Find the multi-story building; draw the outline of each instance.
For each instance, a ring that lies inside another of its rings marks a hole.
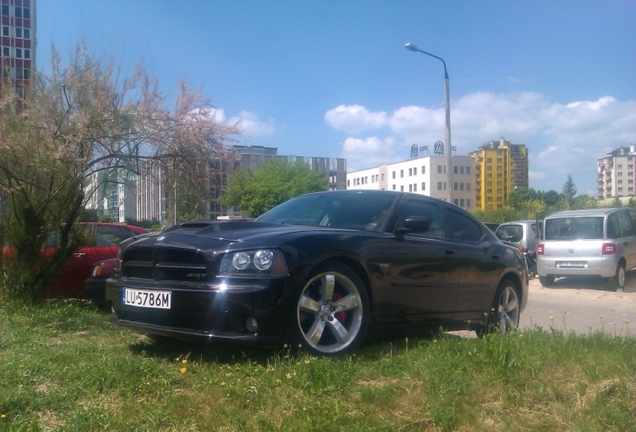
[[[445,156],[426,156],[389,164],[382,164],[376,167],[347,173],[347,189],[367,189],[392,190],[416,193],[446,200],[447,196],[447,160]],[[452,156],[453,176],[453,203],[461,207],[470,210],[474,208],[474,162],[469,156]]]
[[[0,41],[0,68],[2,76],[1,85],[8,83],[24,99],[35,65],[36,18],[35,9],[35,0],[1,0],[0,7],[1,32]]]
[[[476,185],[474,196],[477,207],[484,210],[502,208],[511,192],[518,189],[528,188],[529,184],[528,167],[528,150],[524,144],[512,144],[501,137],[499,141],[491,141],[486,143],[477,150],[469,153],[475,164],[475,181]]]
[[[94,174],[89,177],[85,186],[86,208],[97,210],[99,214],[109,214],[113,221],[123,222],[127,219],[140,220],[154,220],[164,223],[173,221],[175,217],[167,214],[168,204],[173,198],[172,193],[175,189],[165,184],[165,174],[159,161],[147,161],[136,176],[131,174],[123,178],[121,173],[115,175],[112,171],[106,170]],[[215,173],[209,185],[210,201],[208,212],[204,217],[210,219],[217,219],[223,217],[237,217],[241,215],[232,208],[228,208],[222,205],[219,200],[228,177],[236,170],[256,170],[263,164],[273,160],[288,160],[305,162],[315,171],[323,173],[329,182],[328,189],[346,189],[346,159],[278,155],[276,148],[256,146],[234,146],[235,158],[227,161],[210,160],[210,169]]]
[[[597,170],[597,188],[598,198],[602,200],[609,198],[635,196],[634,182],[635,178],[636,145],[633,144],[628,147],[621,147],[610,152],[607,157],[598,159]]]

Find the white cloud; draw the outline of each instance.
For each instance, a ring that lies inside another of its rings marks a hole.
[[[335,129],[344,131],[349,133],[353,133],[381,128],[385,126],[387,122],[387,114],[384,112],[369,112],[365,107],[358,105],[341,105],[331,110],[327,111],[324,118],[329,125]]]
[[[266,122],[260,120],[257,114],[246,111],[241,111],[238,116],[234,116],[227,120],[226,124],[235,126],[239,129],[242,135],[251,137],[265,135],[270,135],[274,133],[275,129],[273,119]]]
[[[531,92],[500,94],[478,92],[451,101],[451,117],[452,145],[456,146],[458,154],[467,154],[486,142],[502,137],[514,143],[527,144],[530,156],[530,186],[539,190],[560,190],[568,174],[572,175],[580,193],[596,195],[596,161],[613,149],[636,143],[636,101],[620,102],[609,96],[589,101],[576,101],[565,104],[555,103],[543,95]],[[354,136],[345,139],[341,156],[347,158],[349,168],[362,169],[409,158],[411,144],[431,145],[438,140],[444,140],[445,112],[443,107],[432,109],[415,106],[399,107],[389,116],[385,111],[373,112],[360,105],[341,105],[325,113],[325,119],[330,126]],[[377,134],[379,128],[386,128],[386,137]]]

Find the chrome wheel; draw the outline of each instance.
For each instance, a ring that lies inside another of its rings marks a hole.
[[[477,335],[482,338],[485,334],[498,332],[502,333],[506,333],[514,330],[518,327],[520,314],[520,304],[518,292],[514,283],[509,280],[505,280],[501,284],[497,291],[486,325],[477,330]]]
[[[320,355],[335,355],[350,351],[357,347],[364,337],[368,316],[368,297],[365,289],[358,276],[348,268],[334,262],[328,267],[318,272],[307,281],[298,298],[293,328],[294,339],[310,352]]]
[[[615,276],[612,278],[612,282],[615,286],[616,289],[619,290],[623,289],[625,285],[626,277],[625,267],[623,264],[619,264],[617,268]]]
[[[503,287],[499,294],[497,302],[495,306],[495,324],[500,332],[505,333],[514,330],[518,327],[520,311],[519,312],[520,305],[516,289],[512,283],[507,282]]]

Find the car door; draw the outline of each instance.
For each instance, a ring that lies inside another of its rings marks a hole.
[[[414,197],[409,197],[402,204],[399,210],[395,227],[398,232],[403,225],[405,218],[416,216],[428,218],[431,223],[430,228],[424,232],[408,232],[396,235],[391,257],[391,302],[400,309],[398,312],[414,320],[442,318],[455,310],[458,284],[458,271],[455,245],[446,238],[446,232],[439,204]]]
[[[636,228],[633,223],[632,213],[634,213],[633,210],[625,208],[620,210],[617,214],[621,237],[616,241],[621,243],[619,247],[623,249],[623,255],[626,261],[626,269],[629,270],[636,267]]]
[[[91,242],[75,251],[62,270],[60,274],[46,290],[47,295],[62,295],[67,296],[80,295],[84,295],[84,282],[89,277],[92,266],[97,262],[116,257],[118,250],[118,245],[110,241],[101,234],[99,229],[93,225],[89,225],[85,228],[87,237],[88,235]]]
[[[455,251],[455,259],[459,279],[456,311],[464,313],[469,312],[481,312],[489,309],[497,286],[499,276],[503,268],[503,264],[500,258],[503,251],[500,244],[491,242],[483,231],[482,225],[468,215],[449,206],[444,208],[444,215],[450,239],[453,243],[452,247]]]

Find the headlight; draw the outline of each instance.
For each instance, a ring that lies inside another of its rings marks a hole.
[[[288,271],[285,259],[281,251],[272,249],[262,249],[258,250],[244,251],[233,253],[227,253],[221,261],[219,272],[219,276],[249,277],[268,276],[287,276]]]

